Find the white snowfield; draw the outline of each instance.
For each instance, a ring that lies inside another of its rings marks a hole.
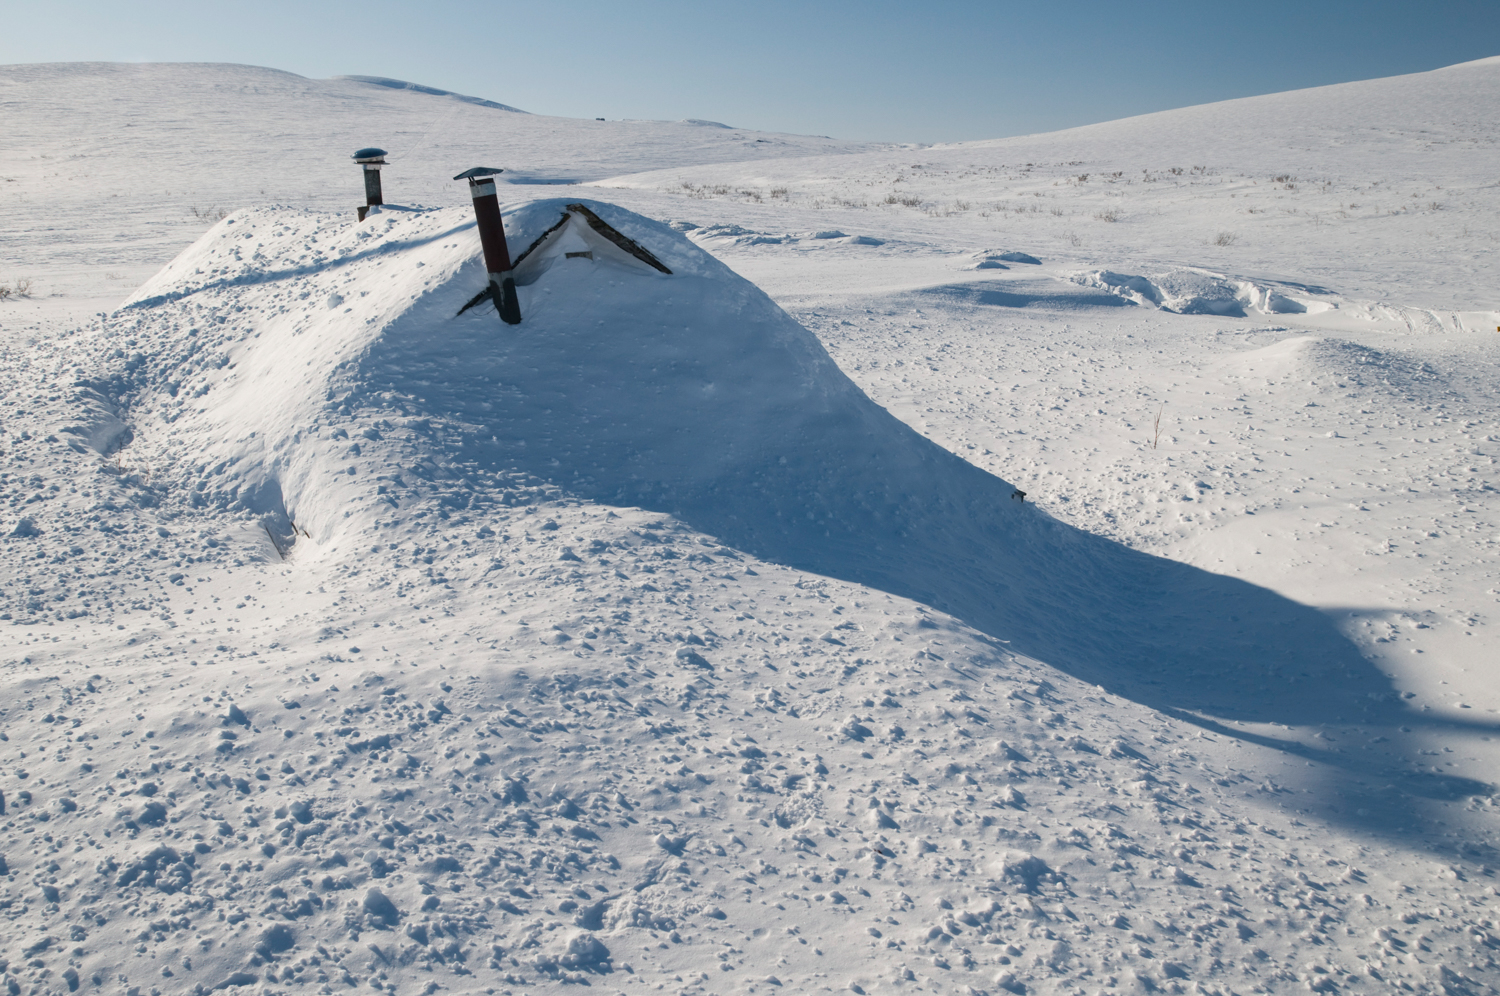
[[[0,66],[12,155],[0,167],[9,228],[0,255],[1,468],[0,964],[9,993],[507,993],[1070,993],[1495,992],[1495,904],[1496,414],[1495,118],[1500,59],[1435,72],[1187,109],[1052,135],[913,151],[680,124],[567,121],[380,78],[316,81],[240,66]],[[486,281],[466,190],[445,178],[476,163],[592,186],[501,186],[513,257],[581,203],[666,265],[668,275],[563,230],[520,268],[522,325],[505,326],[487,303],[458,314]],[[391,151],[384,208],[355,223],[360,177],[344,156],[369,143]]]

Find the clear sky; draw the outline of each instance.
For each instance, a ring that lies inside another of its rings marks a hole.
[[[247,62],[313,77],[353,74],[395,77],[495,100],[537,113],[584,117],[718,120],[739,127],[870,140],[929,142],[987,138],[1049,130],[1215,100],[1413,72],[1500,54],[1500,0],[1420,3],[1412,0],[1260,0],[1256,2],[1012,2],[1008,0],[682,2],[673,0],[460,3],[455,0],[256,0],[234,4],[202,0],[52,0],[11,5],[0,33],[0,63],[71,61]]]

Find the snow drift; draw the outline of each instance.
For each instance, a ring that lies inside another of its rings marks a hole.
[[[383,212],[359,227],[344,218],[276,209],[241,212],[225,220],[146,285],[123,310],[145,360],[136,370],[136,411],[156,410],[149,422],[183,490],[198,504],[235,511],[269,534],[276,556],[335,558],[398,517],[416,494],[437,492],[450,510],[490,500],[478,481],[532,480],[598,503],[660,510],[757,556],[896,593],[959,615],[1017,650],[1152,705],[1240,719],[1314,723],[1337,713],[1383,719],[1390,687],[1318,613],[1251,585],[1129,550],[1059,523],[1029,505],[1015,488],[935,445],[874,404],[838,370],[815,338],[754,287],[670,228],[606,204],[589,206],[666,263],[670,277],[626,258],[568,256],[569,241],[553,237],[528,263],[521,327],[507,330],[487,306],[456,316],[483,281],[472,223],[463,211]],[[518,251],[558,224],[567,202],[550,198],[508,207],[509,238]],[[1282,694],[1286,682],[1309,690],[1303,697]]]
[[[1104,270],[1075,275],[1074,282],[1108,291],[1136,304],[1180,314],[1208,314],[1241,317],[1251,314],[1301,314],[1318,313],[1338,307],[1337,302],[1328,300],[1332,292],[1324,288],[1292,283],[1235,278],[1203,269],[1180,267],[1148,276],[1125,274]]]

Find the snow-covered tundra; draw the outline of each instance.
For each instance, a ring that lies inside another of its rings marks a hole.
[[[686,123],[568,121],[371,78],[316,81],[246,66],[0,66],[12,156],[0,168],[9,231],[1,249],[0,598],[3,967],[9,992],[544,992],[574,983],[621,992],[1490,992],[1497,986],[1494,857],[1496,515],[1497,59],[1430,73],[1208,105],[1048,135],[930,148],[858,145]],[[511,168],[502,196],[513,254],[582,204],[672,272],[553,239],[530,259],[514,328],[484,305],[459,313],[486,279],[466,190],[445,178],[475,163]],[[356,224],[359,181],[347,151],[374,142],[391,151],[384,208]]]

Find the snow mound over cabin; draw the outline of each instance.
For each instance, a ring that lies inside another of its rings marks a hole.
[[[632,259],[592,253],[578,234],[552,239],[522,263],[521,326],[505,327],[488,305],[457,313],[485,285],[476,234],[468,210],[383,211],[361,226],[344,217],[281,209],[250,210],[228,217],[139,291],[121,312],[143,358],[133,376],[137,432],[161,451],[160,466],[199,507],[221,508],[269,534],[277,556],[310,561],[345,555],[425,495],[449,510],[506,501],[508,481],[532,481],[591,502],[661,511],[758,557],[898,594],[954,613],[1032,656],[1158,705],[1291,723],[1323,711],[1326,702],[1281,696],[1279,682],[1287,673],[1365,711],[1389,689],[1320,615],[1256,587],[1126,549],[1061,524],[1035,509],[1017,489],[934,444],[873,403],[838,369],[816,339],[763,293],[671,228],[608,204],[584,205],[658,258],[670,275]],[[509,241],[517,255],[562,221],[570,201],[546,198],[505,207]]]

